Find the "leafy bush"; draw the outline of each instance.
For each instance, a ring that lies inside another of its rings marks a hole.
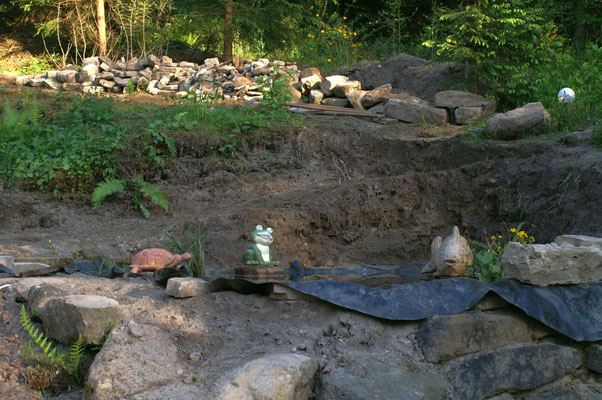
[[[474,240],[471,245],[474,256],[474,263],[467,269],[471,277],[490,282],[501,278],[501,260],[507,244],[509,241],[525,244],[535,243],[535,238],[529,235],[524,230],[520,230],[523,224],[521,224],[516,228],[511,228],[505,236],[501,234],[492,235],[486,243],[482,243]]]
[[[105,180],[97,185],[93,192],[91,201],[93,209],[98,208],[105,199],[113,195],[122,193],[128,189],[133,204],[136,209],[140,211],[145,218],[150,218],[150,212],[140,199],[140,197],[144,198],[168,212],[168,202],[167,198],[159,189],[143,180],[140,176],[136,176],[129,182],[124,179],[117,179],[113,177],[106,178]]]

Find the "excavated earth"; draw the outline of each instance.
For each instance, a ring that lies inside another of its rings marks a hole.
[[[200,220],[206,236],[207,263],[213,270],[226,275],[239,265],[255,224],[274,228],[273,254],[285,266],[298,259],[305,266],[399,265],[428,260],[433,236],[446,235],[455,224],[465,236],[479,240],[523,222],[538,243],[548,243],[561,234],[602,235],[602,151],[591,144],[591,131],[511,142],[465,140],[459,127],[422,127],[405,124],[381,125],[368,120],[349,117],[311,116],[283,135],[275,135],[266,146],[248,152],[234,163],[204,156],[203,146],[190,136],[179,137],[179,155],[164,171],[155,173],[156,183],[169,194],[170,213],[154,209],[151,219],[142,219],[125,197],[106,201],[99,210],[91,210],[88,197],[77,195],[51,195],[25,191],[13,185],[0,192],[0,252],[22,257],[36,256],[93,259],[103,256],[116,261],[128,261],[137,250],[162,245],[165,231],[178,235]],[[155,325],[168,332],[176,344],[183,378],[195,375],[195,384],[167,388],[163,398],[211,398],[210,392],[225,372],[262,355],[293,350],[322,360],[322,371],[358,368],[352,361],[374,353],[380,362],[420,363],[421,367],[431,372],[414,340],[419,322],[391,323],[353,313],[322,303],[278,301],[256,295],[246,296],[231,292],[214,293],[201,299],[179,300],[167,297],[162,289],[145,278],[106,279],[80,275],[58,274],[50,277],[21,279],[0,277],[0,283],[46,282],[74,293],[106,295],[120,302],[125,310],[126,321]],[[14,399],[38,398],[39,394],[26,386],[20,354],[28,340],[17,320],[20,305],[6,298],[0,301],[0,371],[0,392]],[[202,360],[194,362],[187,357],[192,352],[201,352]],[[78,392],[56,398],[81,398]],[[145,367],[132,364],[126,374]],[[157,392],[142,398],[162,398]]]

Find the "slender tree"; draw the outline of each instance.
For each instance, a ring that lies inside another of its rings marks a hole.
[[[97,0],[97,17],[98,33],[98,37],[99,55],[103,56],[106,55],[107,45],[106,30],[105,7],[105,0]]]

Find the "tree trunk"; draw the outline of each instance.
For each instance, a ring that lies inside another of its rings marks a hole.
[[[224,9],[225,23],[223,37],[223,60],[224,62],[232,60],[232,42],[233,38],[232,29],[232,23],[233,9],[231,1],[226,0],[223,4],[224,4]]]
[[[106,55],[107,42],[106,37],[106,31],[105,8],[105,0],[97,0],[97,16],[98,34],[99,56],[103,56]]]

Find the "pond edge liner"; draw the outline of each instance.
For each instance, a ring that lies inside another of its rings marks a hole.
[[[377,287],[370,287],[354,283],[328,280],[317,280],[305,282],[280,281],[276,280],[263,281],[241,278],[219,278],[212,281],[212,291],[232,290],[244,294],[269,294],[270,285],[277,283],[299,292],[338,306],[378,318],[393,321],[415,321],[433,317],[457,314],[468,310],[482,299],[487,293],[494,292],[509,303],[519,308],[528,315],[554,330],[574,340],[591,342],[602,340],[602,282],[582,285],[563,285],[542,287],[525,284],[512,279],[505,279],[490,283],[468,278],[447,278],[400,284],[388,284]]]

